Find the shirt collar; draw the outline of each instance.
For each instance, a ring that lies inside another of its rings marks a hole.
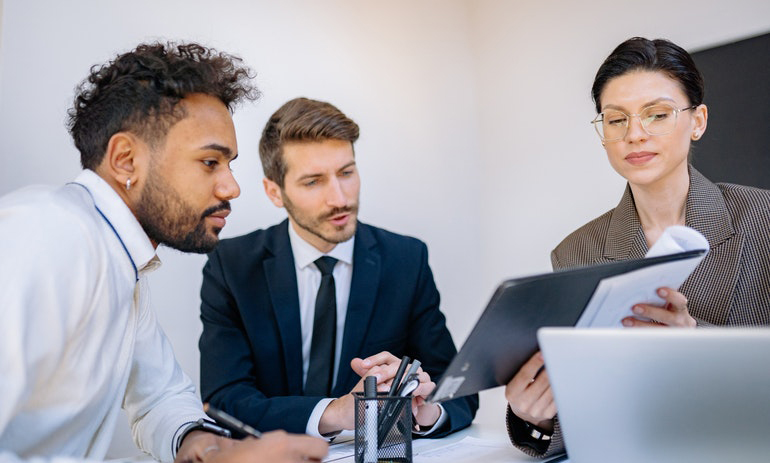
[[[121,241],[140,274],[154,270],[160,265],[160,261],[156,255],[156,251],[142,227],[127,205],[108,183],[92,170],[84,169],[74,181],[87,188],[91,195],[97,208],[113,228]]]
[[[303,269],[319,258],[325,255],[335,258],[340,261],[352,266],[355,236],[344,242],[337,244],[332,250],[327,253],[323,253],[306,241],[295,231],[294,227],[290,221],[288,225],[289,236],[295,263],[298,269]]]

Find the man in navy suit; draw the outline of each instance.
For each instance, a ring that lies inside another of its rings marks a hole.
[[[427,404],[424,399],[436,387],[432,379],[441,375],[457,351],[439,308],[439,295],[428,263],[427,248],[423,242],[361,223],[357,220],[360,184],[353,146],[359,135],[358,125],[329,103],[300,98],[287,102],[268,121],[260,142],[260,155],[265,175],[263,182],[267,196],[278,207],[286,208],[288,219],[272,227],[221,242],[204,266],[201,293],[201,391],[204,400],[261,430],[281,429],[328,437],[353,428],[354,411],[353,391],[362,391],[363,376],[378,376],[378,390],[387,390],[404,354],[421,361],[420,383],[412,403],[416,435],[439,437],[470,425],[479,404],[477,395],[437,404]]]

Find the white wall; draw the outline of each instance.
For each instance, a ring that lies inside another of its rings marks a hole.
[[[194,40],[240,55],[258,72],[257,82],[265,96],[259,103],[240,108],[235,116],[241,156],[234,166],[242,190],[223,236],[232,236],[277,222],[285,215],[263,197],[257,149],[259,134],[266,119],[284,101],[300,95],[331,101],[359,123],[363,131],[356,150],[362,177],[362,220],[425,240],[430,247],[431,261],[455,341],[461,344],[497,283],[506,277],[550,270],[548,252],[571,230],[615,205],[624,185],[608,166],[589,121],[595,116],[588,91],[598,65],[617,43],[630,36],[667,37],[691,50],[770,31],[770,3],[753,0],[619,2],[615,1],[563,2],[552,0],[453,0],[366,2],[351,0],[236,1],[135,0],[129,4],[96,0],[54,1],[5,0],[0,22],[0,195],[29,183],[62,184],[78,173],[78,156],[63,126],[75,84],[86,76],[88,68],[141,41],[159,38]],[[162,249],[163,266],[152,278],[154,305],[185,369],[197,383],[198,291],[204,258]],[[498,389],[482,394],[483,408],[478,418],[502,423],[503,393]],[[130,452],[123,424],[113,455]]]

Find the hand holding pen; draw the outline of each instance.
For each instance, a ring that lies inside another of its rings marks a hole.
[[[328,443],[323,439],[302,435],[289,434],[283,431],[275,431],[263,434],[252,427],[229,415],[206,404],[203,408],[207,414],[221,425],[254,438],[241,441],[225,439],[229,444],[210,452],[204,452],[203,459],[204,463],[292,463],[319,462],[328,454]]]
[[[357,374],[363,377],[372,374],[381,376],[378,389],[382,391],[382,385],[387,383],[389,395],[396,395],[399,386],[410,373],[407,369],[411,359],[406,356],[401,360],[385,351],[363,359],[355,359],[351,362],[351,366]],[[437,421],[441,414],[439,406],[435,404],[427,404],[424,399],[435,389],[435,383],[431,381],[430,375],[421,369],[419,363],[414,368],[418,382],[417,387],[412,393],[413,397],[412,406],[416,424],[426,427],[432,426]]]

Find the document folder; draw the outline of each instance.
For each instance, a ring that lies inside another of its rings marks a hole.
[[[433,403],[476,393],[483,390],[506,384],[526,361],[538,350],[537,330],[542,327],[575,326],[600,283],[605,280],[640,270],[655,267],[664,276],[668,268],[674,267],[689,259],[693,267],[708,252],[704,248],[662,256],[608,263],[507,280],[500,284],[462,347],[438,382],[434,391],[427,399]]]

